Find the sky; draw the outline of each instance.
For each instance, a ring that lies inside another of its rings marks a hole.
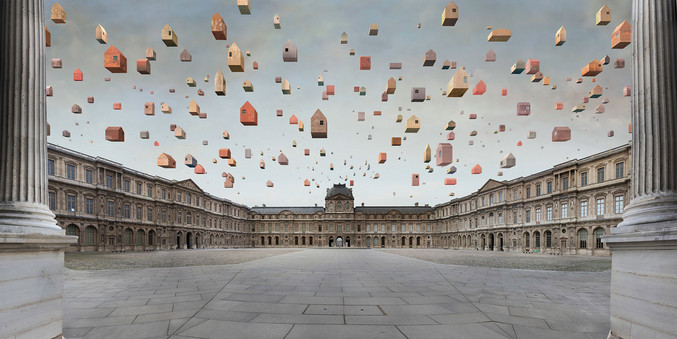
[[[323,206],[326,189],[337,183],[351,184],[356,204],[387,205],[439,204],[477,191],[488,179],[508,180],[538,172],[572,159],[579,159],[629,142],[630,97],[623,97],[623,87],[631,85],[631,47],[611,50],[610,37],[616,26],[631,18],[630,1],[566,0],[458,0],[459,18],[455,26],[441,26],[441,14],[448,1],[305,1],[273,1],[251,0],[251,15],[241,15],[234,0],[108,1],[59,0],[67,15],[66,24],[51,22],[49,10],[55,1],[45,2],[46,27],[51,31],[52,45],[46,49],[47,84],[53,87],[54,95],[47,100],[47,117],[52,129],[48,142],[91,155],[113,160],[127,167],[153,175],[176,180],[193,179],[205,192],[251,206]],[[456,70],[441,70],[444,60],[454,61],[470,73],[470,89],[460,99],[441,95]],[[528,74],[510,75],[510,67],[519,59],[540,59],[540,71],[551,79],[551,86],[531,82]],[[435,157],[429,164],[422,161],[425,147],[449,142],[453,147],[454,164],[435,167]],[[113,74],[103,67],[103,54],[112,45],[127,57],[128,72]],[[245,55],[245,72],[231,72],[227,65],[227,45],[236,43]],[[318,108],[327,116],[328,138],[310,138],[310,118]],[[612,60],[596,78],[586,77],[577,85],[583,65],[608,55]],[[243,126],[239,121],[239,108],[248,100],[258,112],[258,126]],[[216,11],[224,18],[228,29],[227,40],[214,40],[209,21]],[[136,64],[150,45],[157,53],[149,75],[138,74]],[[586,104],[585,112],[571,113],[595,85],[603,86],[604,94]],[[513,31],[508,42],[488,42],[489,26]],[[298,47],[298,62],[282,62],[282,47],[288,39]],[[168,23],[178,36],[178,47],[167,47],[161,40],[161,29]],[[595,26],[595,13],[606,3],[612,11],[612,22],[605,26]],[[571,127],[572,139],[566,142],[551,142],[551,133],[555,126]],[[227,80],[227,95],[218,97],[214,92],[213,76],[220,69]],[[121,125],[125,132],[125,142],[105,141],[105,128]],[[207,172],[201,176],[182,163],[187,153],[193,155]],[[156,160],[163,151],[178,161],[175,169],[158,168]],[[422,121],[418,133],[404,133],[406,120],[413,114]],[[217,156],[219,148],[230,148],[238,166],[232,167]],[[335,85],[335,95],[322,101],[323,86],[318,86],[317,76],[323,75],[325,85]],[[411,88],[424,87],[431,100],[411,102]],[[201,119],[188,113],[188,103],[194,99],[208,118]],[[398,78],[396,92],[381,102],[389,77]],[[500,159],[510,152],[516,157],[516,167],[500,169]],[[95,27],[100,24],[107,30],[108,44],[100,44],[95,38]],[[555,33],[562,25],[567,29],[567,43],[555,47]],[[425,52],[434,49],[438,57],[433,67],[422,67]],[[530,116],[516,115],[516,102],[531,102]],[[284,95],[274,78],[278,76],[291,82],[291,95]],[[186,130],[186,139],[176,139],[169,128],[172,123]],[[448,141],[445,126],[451,120],[456,121],[455,140]],[[371,70],[359,70],[360,56],[371,56]],[[472,95],[472,89],[481,79],[488,89],[483,95]],[[144,116],[144,102],[155,102],[156,115]],[[224,171],[235,176],[234,188],[224,188]],[[306,125],[303,133],[288,121],[294,114]],[[185,48],[192,56],[192,62],[180,62],[179,55]],[[612,66],[615,58],[625,58],[626,68],[616,69]],[[78,68],[84,73],[84,82],[73,81],[73,71]],[[272,160],[284,152],[290,163],[284,166]],[[491,48],[497,55],[495,62],[485,62],[485,55]],[[172,106],[173,114],[163,114],[159,108],[163,102]],[[244,80],[252,81],[254,92],[245,92],[241,85]],[[391,146],[391,137],[406,137],[401,146]],[[62,58],[63,68],[51,68],[52,58]],[[594,112],[605,98],[610,99],[601,115]],[[411,174],[420,173],[420,186],[412,186]],[[369,36],[369,25],[378,24],[378,36]],[[274,14],[281,17],[281,30],[273,27]],[[402,62],[402,70],[388,69],[391,62]],[[387,162],[378,165],[378,154],[387,152]],[[480,164],[483,173],[471,175],[471,167]],[[339,44],[342,31],[348,33],[348,44]],[[354,86],[366,87],[364,97],[353,91]],[[457,185],[444,185],[444,178],[457,178]],[[82,107],[82,114],[70,113],[74,103]],[[196,80],[197,87],[186,86],[188,76]],[[139,131],[149,131],[150,139],[140,139]],[[367,113],[364,122],[356,119],[359,111]],[[252,158],[245,159],[245,148],[252,149]],[[527,139],[528,131],[536,131],[536,139]],[[229,141],[221,138],[224,129],[231,135]],[[555,110],[556,101],[564,104],[564,110]],[[121,102],[122,110],[112,110],[115,102]],[[61,136],[64,129],[72,133],[70,139]],[[446,174],[451,165],[458,169],[455,174]],[[267,163],[265,169],[258,168],[261,158]],[[493,133],[505,124],[506,132]],[[310,188],[303,185],[305,178],[311,181]],[[275,116],[278,109],[283,109],[283,117]],[[401,123],[395,122],[398,114],[404,116]],[[475,120],[468,119],[470,113],[478,114]],[[86,102],[89,96],[96,98],[92,104]],[[328,155],[320,157],[322,147]],[[265,186],[269,179],[275,187]]]

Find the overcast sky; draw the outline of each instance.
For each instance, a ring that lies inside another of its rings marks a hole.
[[[613,29],[625,20],[631,21],[631,1],[565,0],[458,0],[459,19],[454,27],[441,27],[441,14],[448,1],[305,1],[251,1],[251,15],[241,15],[234,0],[168,1],[99,1],[59,0],[68,15],[66,24],[54,24],[48,17],[53,0],[45,1],[46,24],[52,34],[52,46],[47,49],[47,84],[54,87],[54,96],[47,99],[48,120],[51,125],[50,142],[94,156],[110,159],[136,170],[174,180],[192,179],[208,193],[249,205],[287,206],[322,205],[327,186],[352,181],[356,202],[371,205],[437,204],[474,192],[489,179],[507,180],[544,170],[564,161],[597,153],[629,142],[630,98],[622,96],[622,88],[631,84],[631,47],[611,50],[610,39]],[[447,58],[469,71],[471,89],[460,99],[441,95],[455,71],[440,69]],[[452,143],[456,174],[446,174],[448,168],[422,162],[426,144],[434,150],[440,142]],[[530,74],[510,75],[510,66],[519,59],[540,59],[540,69],[558,89],[530,82]],[[128,73],[114,75],[103,67],[103,54],[111,45],[119,49],[128,59]],[[245,73],[232,73],[227,66],[226,45],[234,43],[252,56],[245,56]],[[576,84],[584,64],[610,55],[611,61],[593,84],[591,76]],[[328,139],[311,139],[310,117],[319,108],[328,119]],[[227,41],[216,41],[210,30],[210,17],[218,11],[228,26]],[[240,125],[238,111],[247,100],[258,110],[258,126]],[[137,73],[136,62],[150,45],[157,53],[157,61],[151,61],[151,75]],[[590,101],[579,115],[571,111],[597,83],[605,89],[602,97]],[[512,30],[509,42],[487,42],[488,26]],[[106,126],[123,126],[127,138],[122,144],[105,141]],[[560,144],[550,141],[554,126],[566,126],[572,129],[572,140]],[[298,47],[298,62],[282,62],[282,45],[289,39]],[[166,23],[178,34],[178,47],[166,47],[159,34]],[[595,26],[595,14],[605,3],[612,9],[612,22],[605,26]],[[219,68],[227,79],[227,96],[215,96],[213,78]],[[186,153],[195,156],[207,173],[199,176],[182,163]],[[156,158],[165,151],[177,160],[176,170],[157,167]],[[389,77],[403,77],[386,103],[380,100]],[[418,133],[404,133],[405,121],[414,113],[422,122]],[[411,87],[425,87],[429,102],[410,102]],[[325,88],[317,85],[317,77],[322,74],[326,85],[334,85],[336,94],[325,101],[320,98]],[[195,100],[208,117],[202,120],[187,113],[189,100]],[[509,169],[499,169],[499,161],[506,153],[514,153],[518,165]],[[230,148],[238,166],[232,167],[218,157],[219,148]],[[516,104],[525,100],[532,104],[531,116],[516,116]],[[433,67],[422,67],[424,53],[431,48],[438,54]],[[564,24],[568,41],[562,46],[555,47],[555,32]],[[101,44],[94,39],[97,23],[108,32],[108,44]],[[292,87],[291,95],[283,95],[275,76],[288,80]],[[186,140],[176,139],[168,127],[175,123],[186,131]],[[456,140],[446,141],[445,124],[454,119]],[[488,86],[485,95],[473,96],[471,91],[481,79]],[[144,116],[143,108],[146,101],[156,102],[156,116]],[[234,174],[235,188],[224,189],[223,171]],[[359,70],[359,56],[371,56],[371,70]],[[288,123],[292,113],[305,123],[305,132]],[[271,160],[282,152],[290,159],[288,167]],[[84,72],[84,82],[73,82],[73,72],[77,67]],[[159,109],[161,101],[173,107],[173,114],[162,114]],[[179,55],[186,48],[192,56],[192,62],[180,62]],[[421,186],[411,187],[411,173],[420,173]],[[627,67],[614,70],[613,59],[625,58]],[[62,58],[63,69],[50,68],[51,58]],[[255,92],[243,92],[242,81],[251,80]],[[609,101],[603,114],[593,113],[606,97]],[[484,62],[488,50],[496,51],[496,62]],[[407,137],[398,148],[391,145],[391,137]],[[379,24],[378,36],[368,36],[371,23]],[[476,164],[482,165],[483,174],[471,175],[470,169]],[[281,30],[273,27],[273,15],[281,16]],[[73,103],[82,106],[82,115],[70,113]],[[386,164],[377,164],[379,152],[387,152]],[[402,62],[402,70],[389,70],[390,62]],[[197,80],[197,88],[185,85],[187,76]],[[355,86],[367,88],[364,97],[352,91]],[[457,185],[444,186],[446,177],[457,178]],[[339,44],[342,31],[348,33],[348,44]],[[139,131],[149,130],[151,139],[140,139]],[[366,121],[357,121],[358,111],[366,112]],[[252,159],[244,159],[245,148],[252,149]],[[537,131],[536,139],[526,139],[529,130]],[[506,132],[494,134],[500,124],[506,125]],[[230,141],[220,138],[224,129],[230,133]],[[564,103],[564,110],[555,110],[556,101]],[[122,102],[122,110],[113,110],[114,102]],[[63,129],[71,132],[71,138],[61,137]],[[87,104],[87,96],[95,96],[94,104]],[[326,149],[327,157],[319,157],[321,147]],[[477,120],[468,120],[470,112],[478,115]],[[283,117],[276,117],[276,109],[283,109]],[[396,123],[397,114],[403,115],[403,123]],[[302,186],[305,179],[311,180],[311,187]],[[310,156],[303,156],[304,148],[310,148]],[[267,168],[258,169],[262,157]],[[424,168],[429,165],[435,169],[431,174]],[[258,62],[259,70],[251,68],[254,61]],[[382,116],[373,116],[373,111],[382,111]],[[265,187],[269,179],[275,187]],[[509,95],[500,96],[504,87]],[[612,129],[616,136],[606,137]]]

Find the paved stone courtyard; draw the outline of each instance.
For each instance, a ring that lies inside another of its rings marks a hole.
[[[70,338],[407,338],[606,338],[609,327],[609,272],[555,272],[444,265],[369,249],[308,249],[233,265],[86,271],[66,270],[64,286],[64,337]]]

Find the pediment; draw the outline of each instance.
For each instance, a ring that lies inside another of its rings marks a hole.
[[[178,183],[179,186],[193,190],[201,192],[203,192],[203,191],[196,183],[191,180],[193,179],[188,179]]]
[[[495,180],[491,179],[490,179],[478,190],[478,194],[479,193],[487,191],[500,187],[504,186],[504,184]]]

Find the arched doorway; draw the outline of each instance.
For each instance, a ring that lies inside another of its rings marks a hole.
[[[187,248],[190,249],[193,247],[192,237],[192,233],[191,232],[187,232],[186,236],[186,240]]]
[[[155,234],[154,230],[149,230],[148,235],[148,240],[147,242],[148,246],[154,246],[154,240]]]
[[[409,248],[412,248],[413,246],[413,237],[409,237]]]
[[[492,233],[490,233],[488,239],[489,237],[489,250],[492,251],[494,250],[494,234]]]
[[[350,245],[350,237],[346,237],[345,241],[345,245],[346,247],[350,247],[351,243]]]
[[[497,237],[498,239],[498,249],[499,251],[503,251],[504,249],[504,241],[502,233],[499,233]]]
[[[177,247],[175,248],[180,249],[182,248],[182,232],[178,232],[176,241]]]
[[[485,250],[486,246],[486,237],[483,233],[481,236],[480,242],[481,240],[480,245],[482,246],[480,246],[482,250]]]
[[[333,236],[330,236],[328,242],[328,246],[330,247],[334,247],[334,241]]]
[[[336,247],[343,247],[343,238],[340,236],[338,236],[336,240]]]
[[[384,235],[382,238],[381,236],[381,248],[385,248],[386,237],[385,239]]]

